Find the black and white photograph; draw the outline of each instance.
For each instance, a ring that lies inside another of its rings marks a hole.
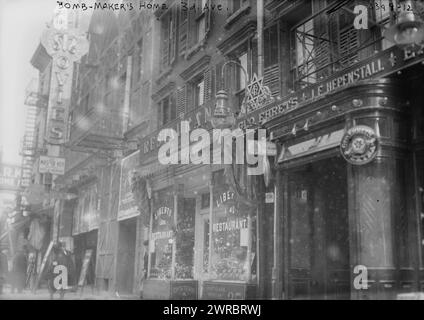
[[[295,300],[424,300],[424,0],[0,0],[0,307],[10,300],[53,300],[132,300],[160,315],[156,319],[205,319],[219,316],[273,318],[278,311],[267,310],[267,302],[290,304]]]

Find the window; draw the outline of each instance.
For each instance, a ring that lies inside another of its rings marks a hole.
[[[277,24],[276,24],[271,27],[265,30],[264,33],[264,66],[267,67],[272,66],[278,63],[278,33]]]
[[[176,57],[176,49],[177,43],[176,39],[177,31],[177,8],[173,6],[165,16],[161,20],[161,66],[162,70],[166,69],[169,65],[173,63]]]
[[[235,13],[237,11],[241,8],[242,8],[244,4],[248,3],[248,0],[233,0],[232,3],[231,13]]]
[[[133,55],[133,64],[134,84],[135,84],[142,78],[143,72],[143,61],[144,63],[143,56],[143,39],[141,38],[137,43],[137,45],[135,49],[135,53]]]
[[[195,107],[199,107],[203,105],[204,101],[204,81],[203,77],[196,82],[195,81],[194,88],[194,103]]]
[[[302,83],[310,84],[316,82],[316,75],[314,74],[316,67],[314,61],[315,54],[314,51],[314,33],[313,20],[310,20],[296,28],[295,40],[296,56],[296,71],[297,79]]]
[[[236,89],[237,93],[236,94],[238,102],[238,106],[241,107],[243,100],[245,96],[245,91],[247,84],[248,79],[246,79],[246,76],[242,69],[238,66],[236,73],[236,78],[237,82],[236,85]],[[246,72],[248,72],[248,57],[247,52],[245,52],[238,56],[237,60],[241,65]],[[248,78],[250,76],[248,75],[247,75]]]
[[[170,122],[176,118],[176,111],[175,100],[173,99],[173,95],[170,95],[166,97],[160,102],[159,111],[159,126],[162,126]]]
[[[205,17],[203,16],[198,19],[196,25],[197,23],[197,42],[199,42],[204,39],[206,34],[205,33]]]
[[[206,11],[203,11],[203,9],[207,4],[208,0],[198,0],[199,12],[196,19],[196,29],[197,33],[196,42],[200,42],[201,41],[205,38],[206,34]]]
[[[394,8],[397,8],[397,0],[392,0],[393,7],[390,3],[392,1],[390,0],[376,0],[375,3],[374,10],[375,16],[375,20],[377,23],[381,25],[380,30],[381,28],[380,35],[383,36],[383,30],[389,26],[391,18],[393,11]],[[394,46],[394,43],[391,42],[384,38],[382,40],[382,48],[383,50],[388,48]]]

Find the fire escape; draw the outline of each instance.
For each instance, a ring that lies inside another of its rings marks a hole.
[[[389,8],[389,0],[376,1],[380,5],[372,5],[375,1],[369,1],[369,30],[355,30],[353,23],[355,17],[354,6],[358,4],[353,1],[346,0],[344,1],[335,1],[319,8],[318,1],[312,3],[312,14],[291,28],[291,47],[295,49],[292,53],[292,75],[293,83],[291,87],[295,90],[302,89],[329,77],[338,71],[349,67],[372,54],[377,53],[386,48],[383,39],[383,30],[390,22],[393,17]]]

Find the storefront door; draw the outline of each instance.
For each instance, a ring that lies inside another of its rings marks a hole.
[[[132,218],[119,222],[119,238],[117,264],[117,274],[118,290],[120,293],[129,294],[133,293],[134,280],[134,276],[136,237],[136,229],[137,223],[136,218]]]
[[[288,173],[288,210],[287,214],[288,228],[288,263],[285,271],[288,275],[288,294],[290,299],[349,299],[350,285],[349,260],[349,242],[346,164],[338,158],[334,158],[314,163]]]

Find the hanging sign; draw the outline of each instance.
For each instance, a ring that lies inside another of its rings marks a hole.
[[[122,220],[138,216],[140,213],[136,200],[132,191],[132,185],[133,173],[135,169],[139,163],[139,155],[140,151],[138,151],[123,159],[121,163],[120,191],[118,214],[118,220]]]
[[[53,26],[51,26],[43,32],[41,42],[47,52],[52,58],[52,76],[50,86],[50,91],[48,105],[46,139],[49,144],[54,144],[59,145],[64,143],[67,137],[67,132],[70,98],[71,98],[73,67],[73,63],[78,60],[87,53],[89,44],[86,36],[75,29],[69,30],[66,27],[66,22],[63,21],[63,14],[57,14],[53,22]]]
[[[348,130],[344,135],[340,144],[341,153],[345,160],[354,165],[363,165],[368,163],[374,160],[378,152],[379,148],[379,140],[375,132],[372,128],[365,126],[356,126]]]
[[[65,158],[54,157],[46,156],[40,156],[39,163],[39,173],[49,173],[57,175],[64,175],[65,173]]]

